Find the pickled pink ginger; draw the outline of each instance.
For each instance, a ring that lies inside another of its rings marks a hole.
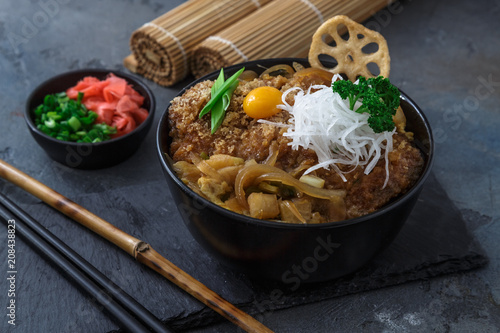
[[[94,77],[89,76],[82,79],[73,87],[66,90],[68,97],[72,99],[77,99],[79,91],[83,93],[82,103],[89,109],[97,113],[96,123],[104,123],[117,128],[117,133],[111,136],[114,138],[124,135],[132,131],[144,121],[148,115],[148,111],[142,107],[144,98],[128,84],[126,80],[118,77],[110,73],[105,80],[100,80]]]

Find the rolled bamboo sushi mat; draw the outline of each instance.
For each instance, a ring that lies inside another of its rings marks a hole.
[[[151,21],[145,24],[133,32],[130,41],[130,46],[132,54],[124,59],[124,64],[128,69],[156,82],[161,85],[170,86],[185,78],[189,73],[189,59],[192,49],[211,34],[224,29],[260,8],[272,0],[190,0]]]
[[[307,56],[313,34],[323,22],[335,15],[346,15],[355,21],[362,22],[387,5],[392,1],[383,0],[275,0],[241,20],[237,24],[210,36],[195,48],[191,60],[191,72],[195,77],[199,77],[225,66],[251,60],[281,57],[303,57]]]

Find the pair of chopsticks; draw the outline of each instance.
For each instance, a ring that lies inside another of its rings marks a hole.
[[[181,269],[155,251],[150,245],[143,241],[133,237],[104,220],[55,191],[0,159],[0,177],[20,187],[46,203],[119,247],[141,263],[151,268],[212,309],[247,332],[264,333],[272,331],[254,318],[239,309]]]
[[[0,216],[7,225],[9,220],[14,220],[15,231],[35,249],[44,254],[46,258],[60,269],[80,287],[102,305],[125,330],[132,332],[172,332],[158,319],[88,262],[35,220],[7,197],[0,193]]]

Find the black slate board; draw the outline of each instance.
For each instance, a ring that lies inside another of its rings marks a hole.
[[[208,276],[215,272],[198,272],[207,281],[213,282],[212,288],[239,307],[261,320],[274,311],[349,294],[372,290],[417,280],[474,269],[485,265],[488,261],[480,247],[466,228],[466,224],[461,214],[449,198],[435,177],[431,175],[426,184],[416,206],[409,219],[394,242],[382,253],[366,266],[352,275],[332,281],[319,284],[304,284],[294,291],[288,286],[251,281],[244,276],[230,272],[223,266],[217,267],[215,276]],[[208,308],[182,309],[177,315],[162,319],[175,329],[183,330],[222,321],[220,316]],[[207,267],[201,263],[207,258],[203,255],[190,259],[194,261],[193,267],[201,269]]]
[[[332,281],[319,284],[301,284],[299,288],[292,291],[290,285],[279,285],[250,280],[247,276],[225,267],[202,249],[190,235],[180,217],[160,174],[153,171],[149,180],[131,180],[128,186],[113,188],[96,183],[82,194],[70,198],[126,232],[151,244],[158,252],[229,301],[265,323],[265,318],[278,310],[341,296],[472,269],[481,267],[487,263],[487,259],[467,228],[464,218],[447,195],[433,174],[429,178],[409,219],[393,243],[370,263],[354,274]],[[158,317],[177,330],[190,329],[224,321],[222,317],[196,300],[156,273],[141,265],[113,245],[65,217],[13,185],[1,182],[0,190],[4,191],[25,210]],[[92,304],[92,300],[72,299],[75,290],[59,287],[57,279],[44,286],[47,290],[58,289],[58,296],[68,300],[68,306],[59,309],[59,318],[74,317],[71,310],[77,303],[86,307],[88,313],[103,312]],[[74,186],[79,179],[65,179],[66,167],[57,167],[58,176],[64,186]],[[37,282],[37,268],[22,268],[26,279]],[[467,218],[467,224],[474,225],[477,215],[473,214]],[[80,325],[77,316],[72,327]],[[32,265],[45,264],[36,262]],[[20,294],[29,293],[23,290]]]

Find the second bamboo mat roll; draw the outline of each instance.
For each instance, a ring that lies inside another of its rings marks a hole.
[[[194,49],[191,61],[191,71],[195,77],[199,77],[225,66],[251,60],[281,57],[306,57],[313,34],[322,23],[335,15],[348,15],[351,19],[362,22],[387,5],[392,1],[381,0],[275,0],[239,21],[232,26],[210,36]]]
[[[161,85],[170,86],[185,78],[189,72],[189,62],[192,49],[211,34],[230,26],[272,0],[189,0],[134,31],[130,40],[131,55],[124,59],[125,66]]]

